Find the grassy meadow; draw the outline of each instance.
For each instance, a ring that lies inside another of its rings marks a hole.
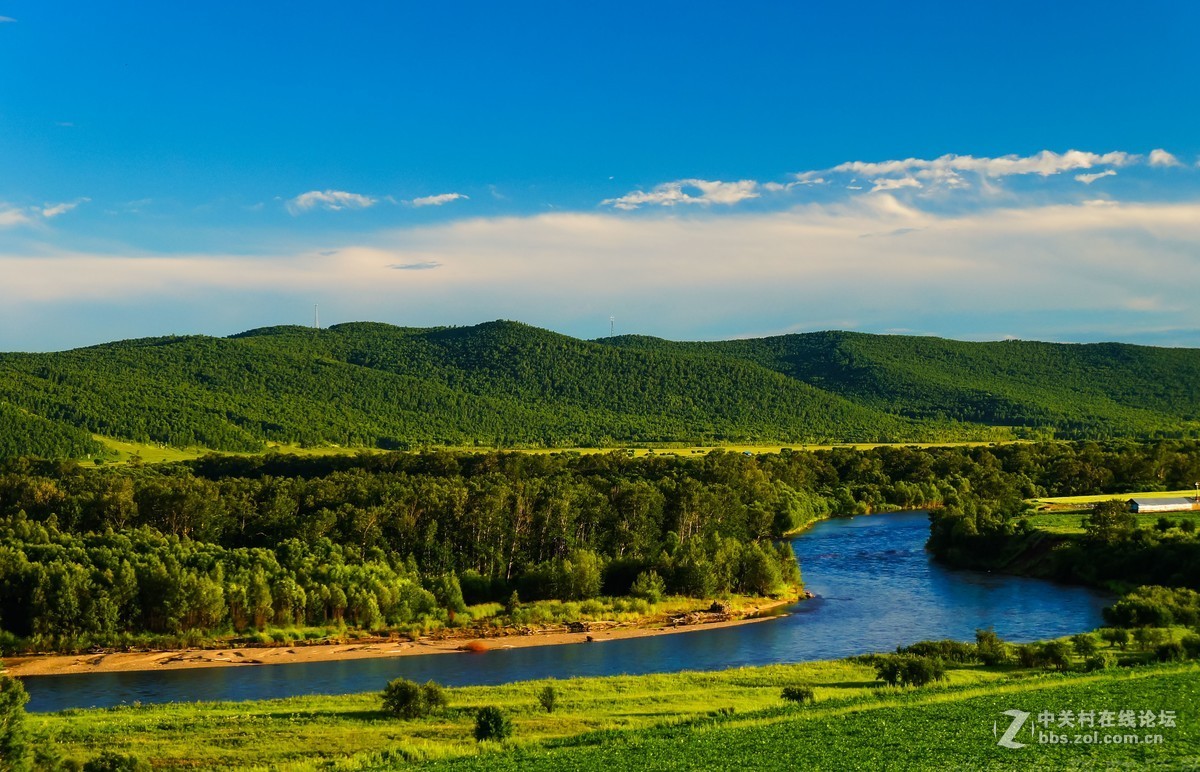
[[[699,457],[716,450],[757,455],[778,453],[785,450],[805,451],[828,450],[836,447],[863,450],[879,447],[971,447],[993,445],[998,443],[982,441],[963,442],[904,443],[772,444],[746,444],[691,446],[651,445],[598,447],[542,448],[500,448],[480,446],[446,446],[437,448],[449,451],[482,453],[500,451],[540,454],[554,454],[559,453],[585,455],[624,451],[636,458],[654,455],[662,456]],[[265,451],[256,452],[215,450],[210,448],[195,446],[181,448],[159,443],[144,443],[128,441],[100,435],[91,436],[106,449],[105,463],[126,464],[136,455],[145,464],[171,463],[198,459],[211,453],[240,456],[248,456],[275,452],[300,456],[339,456],[388,452],[380,449],[361,447],[347,447],[331,445],[307,447],[295,444],[267,443]]]
[[[1056,768],[1158,764],[1172,768],[1200,760],[1200,665],[1158,665],[1069,674],[974,665],[951,665],[946,682],[922,688],[878,687],[873,667],[858,661],[834,661],[693,673],[526,682],[500,686],[449,688],[449,707],[439,715],[403,721],[383,713],[378,693],[331,697],[305,697],[258,702],[155,705],[31,715],[28,720],[35,744],[67,760],[84,761],[106,750],[135,755],[157,768],[311,770],[393,769],[411,764],[458,769],[896,768]],[[1005,727],[1009,708],[1037,714],[1044,710],[1174,710],[1178,726],[1161,729],[1162,745],[1031,745],[1019,751],[997,746],[992,723]],[[472,735],[475,711],[484,706],[497,706],[513,719],[515,734],[503,742],[476,743]],[[783,686],[811,686],[816,702],[799,707],[780,698]],[[536,696],[546,685],[554,686],[559,699],[553,713],[544,712]]]
[[[1039,509],[1037,513],[1028,517],[1029,522],[1038,529],[1057,534],[1083,534],[1085,530],[1082,524],[1090,511],[1090,505],[1114,499],[1126,500],[1132,498],[1192,498],[1195,494],[1195,490],[1177,490],[1173,491],[1158,491],[1118,494],[1104,494],[1041,498],[1030,501]],[[1180,511],[1161,513],[1146,513],[1135,515],[1138,528],[1153,529],[1162,516],[1176,523],[1189,520],[1200,527],[1200,511]]]

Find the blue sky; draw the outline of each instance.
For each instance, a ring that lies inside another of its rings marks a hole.
[[[760,3],[739,9],[727,3],[208,3],[197,5],[0,2],[0,240],[0,350],[44,350],[164,333],[227,334],[268,324],[308,322],[316,302],[325,322],[368,319],[421,327],[513,318],[582,337],[604,336],[613,315],[619,330],[683,339],[709,339],[835,328],[981,339],[1109,340],[1200,346],[1200,166],[1200,110],[1196,98],[1200,7],[1188,1],[1100,7],[1092,3]]]

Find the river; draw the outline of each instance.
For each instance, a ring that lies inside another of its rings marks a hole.
[[[701,670],[827,659],[884,650],[926,639],[973,639],[975,629],[990,626],[1005,640],[1026,641],[1088,630],[1100,624],[1102,608],[1113,598],[1097,590],[999,574],[949,569],[933,561],[923,549],[929,522],[923,511],[828,520],[818,524],[792,541],[808,589],[818,597],[798,603],[785,617],[753,624],[669,635],[581,644],[365,660],[252,667],[29,677],[23,680],[31,698],[27,710],[38,712],[80,707],[176,701],[261,699],[307,694],[339,694],[380,690],[388,680],[401,676],[422,682],[431,678],[445,685],[493,684],[532,679]]]

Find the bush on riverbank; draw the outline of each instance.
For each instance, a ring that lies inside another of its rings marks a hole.
[[[394,716],[405,719],[421,718],[445,708],[448,704],[446,693],[442,686],[432,680],[422,685],[403,678],[397,678],[388,683],[383,692],[383,709]]]

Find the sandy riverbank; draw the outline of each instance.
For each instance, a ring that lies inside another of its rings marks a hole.
[[[26,676],[137,671],[158,671],[206,667],[240,667],[432,654],[468,654],[485,650],[573,644],[599,645],[606,641],[683,633],[769,621],[779,616],[752,616],[736,619],[669,626],[660,619],[650,620],[643,626],[618,626],[584,632],[565,632],[561,628],[530,633],[482,637],[459,636],[411,641],[400,639],[364,639],[349,643],[215,649],[190,649],[170,651],[101,653],[76,655],[40,655],[4,658],[9,676]],[[789,599],[748,610],[752,613],[763,613],[796,601]]]

